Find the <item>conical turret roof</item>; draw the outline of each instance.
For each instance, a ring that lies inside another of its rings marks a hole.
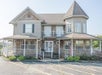
[[[64,17],[64,20],[68,18],[77,17],[83,17],[87,19],[90,18],[88,16],[83,10],[80,6],[75,0],[74,2],[71,6],[67,12]]]

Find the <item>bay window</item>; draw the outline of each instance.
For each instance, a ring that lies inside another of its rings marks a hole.
[[[81,33],[81,23],[75,23],[75,32]]]

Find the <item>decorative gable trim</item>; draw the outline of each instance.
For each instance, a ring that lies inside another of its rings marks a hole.
[[[41,19],[33,10],[28,7],[18,15],[12,20],[8,23],[13,24],[14,24],[18,22],[23,16],[29,12],[32,14],[34,15],[32,16],[34,16],[36,20],[41,20]]]

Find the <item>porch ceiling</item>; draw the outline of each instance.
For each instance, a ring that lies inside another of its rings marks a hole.
[[[15,35],[11,36],[2,38],[5,40],[18,39],[40,39],[40,38],[33,36],[20,35]]]
[[[72,34],[67,34],[60,38],[58,39],[84,39],[82,40],[87,39],[91,39],[102,40],[92,35],[87,34],[83,33],[84,34],[78,33],[70,33]]]

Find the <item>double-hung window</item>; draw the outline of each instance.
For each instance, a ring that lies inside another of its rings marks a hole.
[[[64,33],[63,26],[56,26],[56,36],[59,37],[63,35]]]
[[[66,33],[71,33],[72,31],[72,24],[70,22],[66,22],[66,26],[65,30],[66,28]]]
[[[51,26],[45,26],[44,29],[44,36],[46,37],[50,37],[52,35],[51,32],[52,34],[51,30]]]
[[[24,24],[23,27],[23,33],[34,33],[34,24],[27,23],[29,24]]]
[[[81,23],[77,23],[79,22],[75,23],[75,32],[81,33]]]
[[[83,33],[86,33],[86,25],[87,24],[83,23]]]

